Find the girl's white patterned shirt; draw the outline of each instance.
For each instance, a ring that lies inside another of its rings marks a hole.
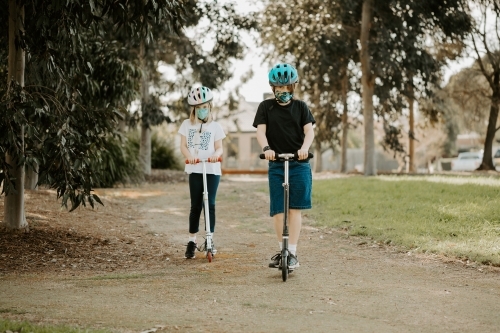
[[[226,136],[220,124],[214,121],[207,124],[203,124],[201,127],[202,129],[200,134],[200,123],[192,125],[189,119],[185,119],[181,125],[178,131],[179,134],[185,136],[188,148],[192,156],[202,159],[205,159],[213,155],[215,151],[215,141],[217,141],[225,138]],[[207,163],[206,168],[207,174],[221,175],[221,162],[215,163]],[[190,164],[185,164],[185,172],[189,174],[192,173],[203,173],[203,165],[200,163],[194,165]]]

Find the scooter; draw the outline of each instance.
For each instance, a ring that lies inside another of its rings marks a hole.
[[[205,229],[206,233],[205,240],[205,246],[206,256],[209,262],[212,262],[213,258],[215,254],[213,250],[212,233],[210,227],[209,206],[208,199],[208,195],[206,173],[206,162],[214,163],[221,162],[223,157],[219,157],[216,161],[210,161],[208,158],[204,159],[196,159],[196,164],[202,163],[203,167],[203,184],[204,190],[203,195],[204,207]],[[186,164],[189,164],[189,160],[185,160]]]
[[[288,153],[286,154],[275,154],[275,161],[284,161],[284,181],[283,185],[284,191],[284,210],[283,225],[282,242],[281,261],[280,268],[278,268],[282,270],[282,277],[283,281],[286,281],[288,277],[288,274],[292,272],[288,266],[289,262],[288,261],[289,254],[288,245],[289,234],[288,230],[289,208],[289,160],[298,160],[298,153]],[[309,159],[314,157],[313,153],[309,153],[308,158]],[[265,154],[260,154],[260,159],[265,159]]]

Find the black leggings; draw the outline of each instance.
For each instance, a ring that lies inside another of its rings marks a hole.
[[[204,210],[203,193],[203,174],[191,173],[189,176],[189,183],[191,202],[191,206],[189,218],[189,233],[196,234],[199,230],[200,218],[202,210]],[[207,174],[207,185],[209,209],[210,227],[212,233],[214,232],[216,223],[215,212],[215,203],[216,195],[220,179],[220,175]]]

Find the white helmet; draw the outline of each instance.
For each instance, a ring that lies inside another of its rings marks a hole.
[[[193,88],[188,95],[188,104],[192,106],[194,106],[206,103],[212,101],[213,97],[213,95],[210,89],[206,87],[202,86],[197,88]]]

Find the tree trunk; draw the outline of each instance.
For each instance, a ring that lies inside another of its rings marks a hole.
[[[322,170],[322,154],[321,143],[317,141],[315,141],[314,150],[314,168],[313,172],[321,172]]]
[[[346,71],[343,78],[342,83],[342,95],[343,103],[342,126],[342,131],[341,154],[341,173],[347,173],[347,151],[348,129],[349,126],[348,121],[348,110],[347,97],[348,85],[349,79]]]
[[[140,153],[140,162],[142,166],[144,175],[151,175],[151,129],[147,126],[141,124],[141,130]]]
[[[142,167],[143,173],[146,175],[151,175],[151,130],[148,123],[144,124],[144,119],[147,119],[147,111],[146,106],[148,102],[149,98],[149,84],[147,72],[147,69],[145,65],[145,46],[144,41],[141,41],[140,50],[141,61],[141,65],[143,72],[141,83],[141,104],[142,116],[143,120],[141,126],[141,133],[139,155],[139,161]]]
[[[371,26],[373,7],[373,0],[364,0],[362,10],[362,21],[360,41],[361,43],[361,49],[360,54],[362,73],[362,88],[363,110],[365,135],[364,168],[364,176],[377,175],[375,159],[374,125],[373,103],[374,83],[374,76],[371,71],[369,47],[369,35]]]
[[[28,225],[25,217],[24,204],[24,165],[18,165],[18,160],[17,156],[13,156],[6,154],[6,161],[12,168],[11,174],[15,179],[14,183],[16,192],[5,195],[4,204],[4,222],[8,230],[15,230],[24,229],[28,230]],[[24,86],[24,81],[25,59],[24,50],[16,46],[16,39],[19,39],[20,32],[24,29],[24,7],[19,7],[16,0],[9,0],[9,44],[8,73],[7,82],[9,91],[11,81],[16,81],[19,85]],[[21,127],[19,135],[22,141],[20,145],[24,151],[24,129]]]
[[[25,183],[24,188],[30,190],[34,190],[38,189],[37,185],[38,179],[38,165],[36,164],[34,169],[28,166],[26,167],[25,172]]]
[[[481,164],[478,168],[478,170],[496,170],[493,161],[492,154],[493,142],[495,137],[496,131],[496,125],[498,117],[499,112],[500,92],[500,83],[499,81],[500,73],[496,73],[494,78],[495,82],[495,89],[494,89],[490,108],[490,112],[485,141],[483,159]]]
[[[410,91],[410,97],[408,97],[409,111],[409,171],[410,173],[414,173],[416,172],[415,149],[415,144],[414,117],[414,106],[413,87],[411,86],[409,87]]]

